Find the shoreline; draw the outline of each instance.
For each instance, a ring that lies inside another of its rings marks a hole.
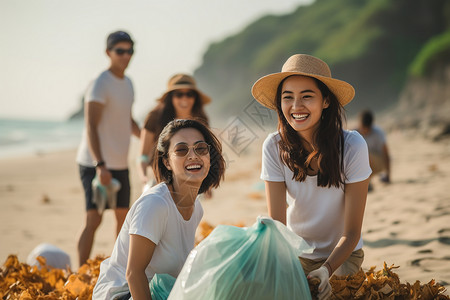
[[[450,140],[433,143],[407,133],[393,132],[388,135],[388,143],[392,156],[392,184],[384,185],[375,177],[373,181],[374,191],[368,195],[362,234],[363,233],[365,257],[362,269],[367,270],[372,266],[382,268],[383,262],[400,266],[396,271],[401,281],[413,283],[418,280],[425,284],[433,278],[450,290],[450,259],[448,255],[450,248],[450,208],[447,188],[450,177]],[[9,254],[16,254],[24,263],[29,252],[40,243],[47,242],[61,248],[70,255],[73,270],[78,269],[77,250],[77,239],[84,216],[84,198],[75,157],[77,149],[73,149],[35,155],[30,155],[13,158],[0,158],[0,198],[2,209],[0,213],[1,224],[0,233],[0,260],[2,264]],[[214,226],[221,224],[240,224],[251,227],[259,214],[267,215],[263,182],[259,179],[262,139],[258,139],[238,156],[225,144],[224,149],[228,163],[224,182],[214,191],[212,199],[202,199],[204,214],[203,220]],[[96,235],[91,257],[98,255],[110,255],[115,239],[114,235],[115,221],[112,211],[106,211]],[[137,139],[133,139],[130,155],[131,204],[139,197],[141,190],[136,168]]]

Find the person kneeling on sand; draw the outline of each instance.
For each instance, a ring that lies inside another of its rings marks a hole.
[[[168,274],[174,277],[178,276],[190,251],[194,248],[195,233],[203,214],[203,210],[197,197],[209,189],[218,187],[224,175],[225,165],[220,142],[203,122],[192,120],[174,120],[166,125],[159,137],[154,155],[153,169],[158,184],[147,191],[134,203],[127,215],[123,226],[116,241],[111,257],[101,263],[99,278],[93,292],[93,299],[151,299],[149,283],[155,274]]]
[[[373,124],[374,120],[374,117],[372,112],[368,110],[365,110],[360,113],[359,126],[357,130],[364,138],[368,146],[370,166],[372,170],[372,176],[376,174],[381,174],[380,178],[382,182],[386,183],[390,183],[390,157],[387,145],[385,134],[381,128]],[[373,189],[371,183],[369,186],[369,192]]]
[[[361,230],[371,170],[369,165],[368,150],[364,140],[358,132],[343,130],[342,125],[342,107],[352,100],[355,92],[349,83],[333,78],[327,64],[318,58],[303,54],[297,54],[290,57],[283,66],[281,72],[262,77],[253,86],[252,93],[256,100],[266,107],[276,110],[278,114],[278,132],[269,134],[263,145],[262,168],[261,177],[265,182],[269,214],[272,218],[281,222],[315,248],[311,254],[303,254],[300,258],[304,270],[308,277],[318,277],[321,281],[319,288],[319,299],[327,299],[332,290],[328,279],[334,272],[338,275],[351,275],[358,271],[363,261],[363,256]]]

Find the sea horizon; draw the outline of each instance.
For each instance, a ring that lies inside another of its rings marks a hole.
[[[0,159],[5,158],[19,157],[25,155],[38,155],[56,151],[73,149],[77,147],[81,138],[83,127],[83,119],[55,121],[56,120],[33,120],[14,118],[0,118]]]

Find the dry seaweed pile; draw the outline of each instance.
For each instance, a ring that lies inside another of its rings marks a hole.
[[[38,257],[41,268],[20,263],[16,255],[10,255],[0,269],[0,299],[7,300],[35,300],[54,300],[58,299],[69,300],[84,300],[90,299],[100,271],[100,264],[106,257],[99,256],[80,267],[78,271],[55,269],[47,266],[44,258]],[[392,271],[396,266],[388,267],[384,262],[384,269],[376,271],[374,266],[367,272],[361,271],[353,276],[333,276],[330,280],[333,292],[331,299],[418,299],[422,300],[433,299],[450,299],[448,296],[444,295],[445,288],[432,280],[426,284],[421,284],[418,280],[414,284],[406,283],[401,283],[397,274]],[[212,231],[214,227],[203,221],[199,229],[198,241],[202,240]],[[309,283],[313,299],[316,298],[318,282],[313,280]]]
[[[13,300],[17,299],[24,300],[52,300],[56,299],[73,300],[77,299],[82,300],[90,299],[100,271],[100,264],[105,258],[99,256],[80,267],[77,273],[74,273],[70,270],[66,270],[50,268],[46,265],[45,258],[41,257],[37,258],[42,268],[35,266],[32,267],[24,263],[20,263],[16,255],[10,255],[0,270],[0,299],[9,300]]]
[[[43,257],[38,258],[42,268],[32,267],[24,263],[20,263],[17,256],[10,255],[0,270],[0,299],[41,300],[54,300],[58,299],[71,300],[79,299],[80,300],[91,299],[92,292],[98,277],[100,265],[104,258],[99,256],[80,267],[77,273],[73,273],[69,270],[54,269],[46,266]],[[394,266],[388,267],[384,263],[384,268],[376,272],[374,267],[367,272],[362,271],[352,276],[341,277],[333,276],[330,280],[333,291],[331,299],[418,299],[422,300],[433,299],[450,299],[447,295],[443,295],[446,289],[433,281],[423,285],[418,281],[412,285],[408,283],[402,284],[397,274],[393,272]],[[314,298],[316,298],[318,281],[309,283]]]
[[[399,267],[393,265],[389,267],[384,262],[384,268],[376,272],[373,266],[369,271],[365,272],[361,270],[356,274],[351,276],[333,276],[330,280],[333,293],[330,299],[419,299],[423,300],[432,299],[450,299],[447,295],[443,295],[445,288],[432,280],[426,284],[422,284],[418,281],[411,285],[410,283],[401,283],[398,275],[392,270]]]

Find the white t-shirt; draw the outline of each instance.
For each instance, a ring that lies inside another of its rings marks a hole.
[[[369,152],[370,154],[381,155],[383,154],[383,148],[386,143],[386,138],[384,133],[382,129],[377,126],[372,126],[372,128],[369,134],[367,135],[362,135],[365,140],[368,146]]]
[[[101,118],[98,127],[98,131],[100,146],[100,150],[104,161],[109,169],[120,170],[128,169],[128,152],[130,140],[132,132],[131,115],[131,111],[134,98],[134,92],[131,80],[126,75],[123,79],[115,76],[108,70],[101,73],[99,77],[90,84],[85,95],[85,105],[89,102],[96,102],[104,104]],[[88,138],[86,128],[84,128],[81,143],[79,147],[76,161],[81,165],[89,167],[93,167],[93,159],[90,153],[88,143]]]
[[[335,247],[342,235],[344,227],[344,192],[342,188],[317,186],[317,176],[307,176],[306,180],[302,182],[293,180],[293,173],[287,166],[283,164],[279,154],[278,142],[281,138],[278,132],[268,135],[263,145],[263,150],[261,179],[266,181],[285,182],[287,190],[287,227],[304,239],[315,248],[312,254],[304,254],[303,257],[311,259],[320,259],[328,257]],[[369,162],[367,146],[361,135],[355,131],[344,131],[344,167],[345,183],[351,183],[363,181],[369,177],[371,173]],[[355,250],[362,248],[362,239],[361,237]]]
[[[177,209],[166,183],[160,183],[147,191],[134,203],[127,215],[115,244],[111,257],[101,262],[99,277],[93,293],[93,299],[110,299],[114,296],[128,293],[129,289],[126,278],[126,271],[128,259],[130,235],[134,234],[142,236],[154,242],[156,246],[151,260],[145,271],[148,279],[151,280],[155,274],[168,274],[176,278],[182,268],[189,253],[194,247],[196,230],[203,215],[203,210],[197,196],[193,213],[189,221],[185,221]]]

